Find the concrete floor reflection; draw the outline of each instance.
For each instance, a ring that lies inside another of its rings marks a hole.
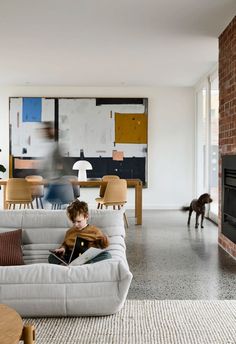
[[[127,248],[127,256],[130,267],[133,274],[133,279],[128,297],[130,299],[236,299],[236,261],[218,246],[217,240],[218,234],[218,227],[211,222],[205,219],[204,229],[194,229],[194,220],[189,230],[187,226],[187,214],[177,211],[144,210],[142,226],[134,226],[134,219],[132,211],[127,211],[127,214],[130,226],[127,230],[127,236],[126,240]]]

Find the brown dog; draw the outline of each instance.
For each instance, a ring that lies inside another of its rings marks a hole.
[[[213,201],[208,193],[204,193],[206,194],[202,194],[198,199],[193,199],[189,207],[182,207],[182,210],[185,211],[189,211],[189,215],[187,225],[189,226],[192,213],[194,210],[196,213],[196,219],[195,228],[198,228],[199,223],[198,222],[199,217],[201,214],[201,228],[205,228],[203,226],[203,222],[205,215],[205,204],[211,203]]]

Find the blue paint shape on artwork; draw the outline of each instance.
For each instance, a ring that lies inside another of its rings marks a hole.
[[[41,122],[42,106],[42,98],[37,98],[39,97],[35,98],[23,98],[23,119],[22,117],[23,122]]]

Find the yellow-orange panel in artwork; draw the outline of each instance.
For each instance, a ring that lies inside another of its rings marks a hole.
[[[142,144],[146,144],[147,142],[147,114],[144,113],[140,114],[115,113],[115,143],[127,143]]]

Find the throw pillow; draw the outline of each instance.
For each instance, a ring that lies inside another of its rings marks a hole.
[[[1,233],[0,234],[0,265],[2,266],[19,265],[23,265],[24,263],[22,250],[21,246],[22,236],[22,231],[23,230],[19,229],[17,230]]]

